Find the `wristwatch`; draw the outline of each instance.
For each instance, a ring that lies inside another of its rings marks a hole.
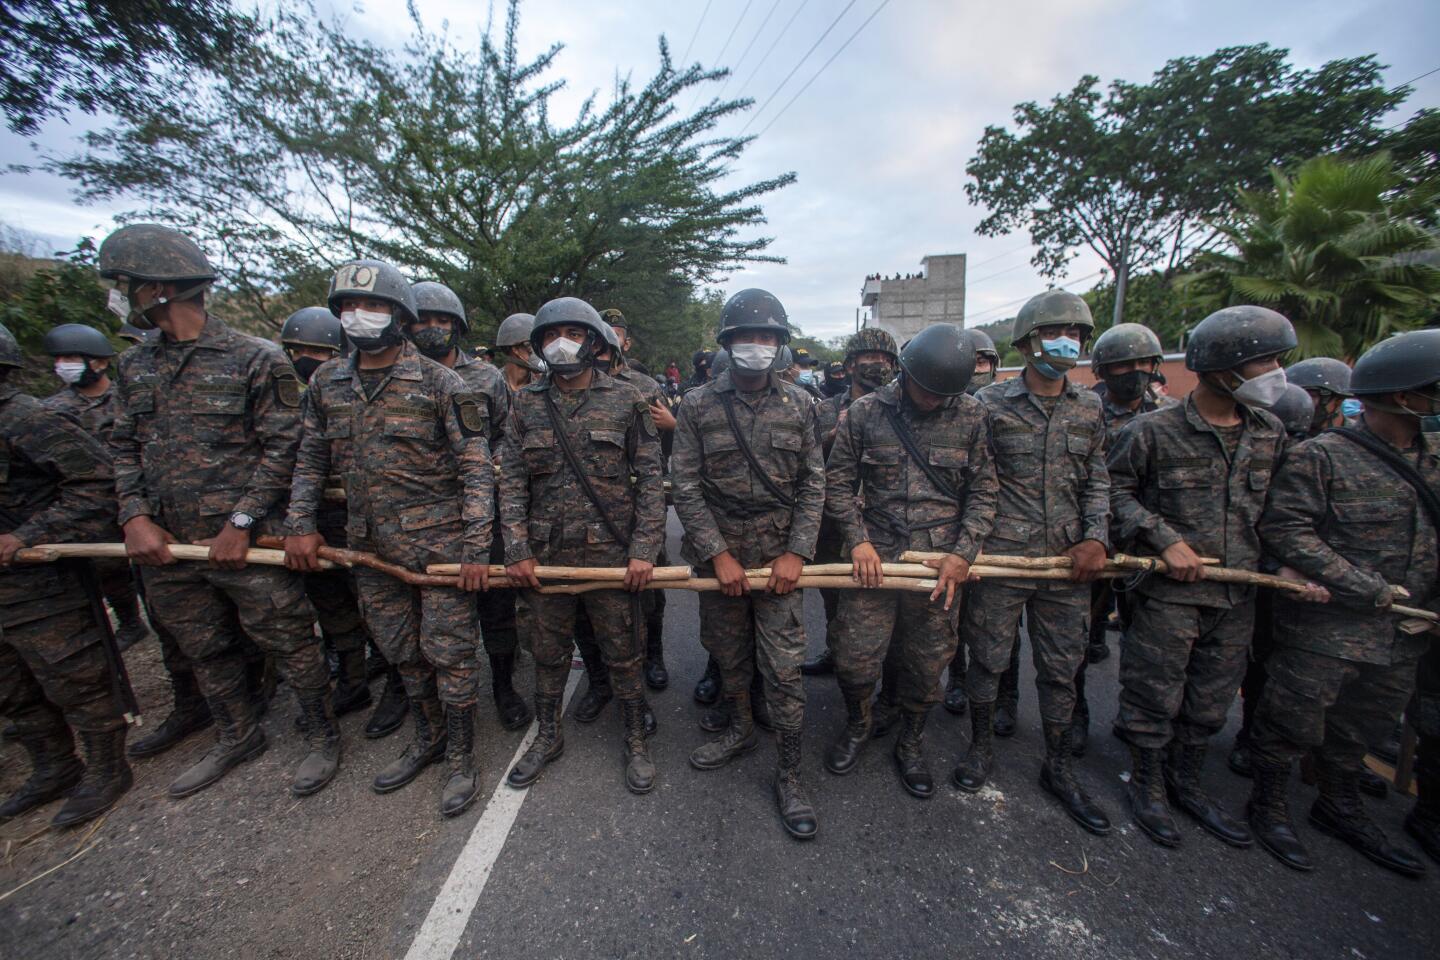
[[[249,514],[242,512],[235,512],[229,518],[229,523],[234,527],[240,530],[249,530],[255,522],[255,517]]]

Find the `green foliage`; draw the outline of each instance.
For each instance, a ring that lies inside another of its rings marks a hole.
[[[1155,331],[1167,353],[1183,351],[1183,335],[1209,312],[1187,297],[1177,278],[1168,277],[1158,270],[1130,277],[1127,284],[1125,314],[1125,322],[1144,324]],[[1114,324],[1115,283],[1108,279],[1082,295],[1091,308],[1096,326],[1091,342]]]
[[[1440,177],[1407,182],[1387,153],[1352,161],[1323,155],[1304,164],[1293,177],[1275,170],[1271,191],[1241,191],[1237,216],[1220,228],[1234,252],[1204,254],[1197,260],[1195,273],[1185,279],[1186,290],[1211,308],[1242,302],[1271,306],[1291,319],[1297,330],[1300,356],[1356,357],[1380,339],[1431,320],[1440,309],[1440,248],[1425,222],[1433,222],[1440,199]]]
[[[118,329],[120,321],[105,309],[107,293],[95,270],[95,247],[89,239],[81,241],[75,250],[58,260],[39,259],[12,252],[0,253],[0,321],[16,338],[26,356],[26,365],[17,380],[22,390],[43,396],[53,392],[57,385],[52,373],[50,358],[41,351],[44,335],[53,327],[63,323],[88,324],[111,336]]]

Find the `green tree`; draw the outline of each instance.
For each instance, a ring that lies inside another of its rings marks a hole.
[[[1307,162],[1292,176],[1275,170],[1272,191],[1241,191],[1237,216],[1218,228],[1233,247],[1233,252],[1208,252],[1197,259],[1196,272],[1184,280],[1187,290],[1211,308],[1240,303],[1258,303],[1278,310],[1295,323],[1301,356],[1356,357],[1379,340],[1432,319],[1440,308],[1440,272],[1436,238],[1419,219],[1434,216],[1440,197],[1440,179],[1433,178],[1403,187],[1404,181],[1388,153],[1358,160],[1321,156]]]
[[[1185,294],[1177,277],[1168,277],[1160,271],[1150,271],[1128,278],[1125,313],[1126,321],[1143,324],[1155,331],[1167,353],[1183,351],[1183,335],[1207,314]],[[1082,296],[1089,305],[1096,323],[1095,337],[1113,325],[1116,288],[1113,278],[1107,278]]]
[[[54,391],[58,385],[51,371],[51,359],[42,353],[43,336],[53,327],[63,323],[90,324],[110,336],[119,328],[119,320],[105,309],[107,293],[95,270],[95,247],[90,240],[82,240],[73,251],[60,255],[61,259],[41,259],[14,252],[0,252],[0,322],[14,335],[26,357],[26,364],[18,378],[21,389],[42,397]]]

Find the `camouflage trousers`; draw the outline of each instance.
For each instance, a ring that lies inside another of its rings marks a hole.
[[[517,591],[513,589],[493,589],[479,593],[476,600],[478,620],[485,650],[491,656],[513,656],[518,645],[517,622]],[[497,535],[494,540],[489,559],[491,564],[504,564],[504,539]]]
[[[101,634],[87,606],[0,629],[0,715],[12,719],[23,734],[42,734],[62,731],[67,723],[77,730],[95,733],[124,728],[122,710],[113,693],[110,668],[101,646]]]
[[[279,567],[249,566],[241,570],[223,570],[196,563],[178,563],[165,567],[141,566],[147,607],[158,629],[168,632],[192,668],[201,691],[208,700],[236,700],[245,697],[246,637],[262,652],[273,657],[279,674],[297,691],[326,689],[330,681],[321,646],[314,634],[315,611],[306,596],[303,577]]]
[[[1115,731],[1126,741],[1143,749],[1162,749],[1173,740],[1182,744],[1201,745],[1223,728],[1228,710],[1245,673],[1253,629],[1255,606],[1253,599],[1225,609],[1166,602],[1144,595],[1136,600],[1131,626],[1122,639],[1119,675],[1121,686]]]
[[[577,618],[583,615],[589,620],[615,695],[621,699],[639,699],[643,695],[640,670],[644,646],[635,630],[637,598],[624,590],[602,590],[576,595],[547,595],[523,589],[519,594],[519,623],[528,639],[535,664],[537,696],[560,698],[563,694],[574,646],[573,633]]]
[[[701,642],[720,669],[723,693],[727,698],[746,694],[757,668],[764,682],[766,700],[774,726],[781,731],[798,731],[802,726],[805,698],[800,669],[807,648],[803,623],[803,590],[780,596],[756,590],[735,599],[714,591],[699,594]],[[714,576],[708,571],[699,576]]]
[[[994,703],[999,695],[1002,675],[1009,667],[1022,614],[1025,618],[1036,672],[1036,686],[1041,716],[1045,722],[1070,723],[1076,703],[1075,676],[1082,665],[1088,640],[1088,620],[1090,608],[1090,587],[1082,584],[1068,589],[1051,589],[1041,585],[1022,585],[992,580],[967,585],[960,620],[960,637],[971,658],[965,681],[968,698],[982,704]]]
[[[366,635],[352,572],[338,568],[304,575],[305,592],[315,610],[325,643],[338,654],[351,653],[365,650]]]
[[[889,656],[895,654],[896,694],[901,708],[910,713],[925,713],[941,698],[940,680],[957,649],[958,610],[945,611],[943,601],[930,602],[928,594],[877,589],[841,591],[832,645],[837,680],[842,688],[855,687],[873,689]]]
[[[1408,660],[1386,665],[1354,662],[1281,645],[1267,660],[1267,679],[1250,736],[1251,751],[1258,757],[1280,763],[1291,763],[1318,746],[1322,761],[1340,771],[1358,771],[1370,746],[1383,740],[1395,726],[1416,686],[1416,660]]]
[[[109,559],[94,562],[95,571],[100,583],[102,594],[119,617],[123,617],[127,611],[134,611],[137,604],[137,591],[130,563],[123,559]]]

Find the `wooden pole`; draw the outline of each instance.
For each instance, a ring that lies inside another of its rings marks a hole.
[[[105,559],[128,559],[125,543],[77,543],[73,544],[44,544],[17,550],[14,563],[47,563],[76,558]],[[210,550],[208,546],[185,544],[168,544],[169,552],[178,561],[208,561]],[[284,566],[284,551],[275,549],[252,548],[247,550],[246,562],[250,564],[277,566]],[[328,569],[334,565],[327,562],[323,565]]]
[[[542,580],[551,579],[571,581],[622,581],[628,570],[624,567],[566,567],[537,565],[535,575]],[[694,573],[689,566],[654,567],[652,572],[654,580],[668,581],[689,579]],[[426,574],[458,576],[462,565],[454,563],[427,564]],[[501,565],[490,565],[491,577],[507,577],[506,567]]]

